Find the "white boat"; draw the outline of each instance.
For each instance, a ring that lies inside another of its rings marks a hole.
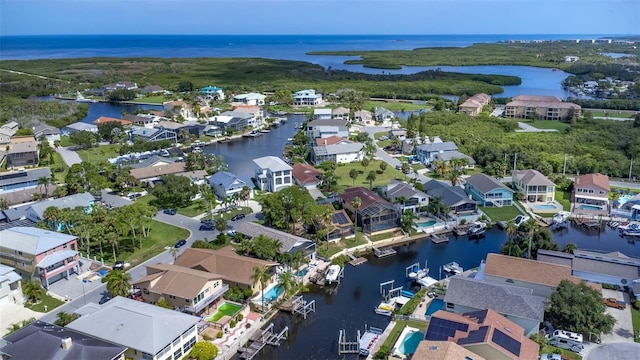
[[[85,98],[79,91],[77,91],[76,98],[75,102],[81,102],[96,103],[97,101],[97,100]]]
[[[429,270],[427,269],[420,269],[414,272],[410,272],[408,276],[409,278],[410,279],[414,280],[418,280],[428,276],[429,272]]]
[[[443,267],[443,270],[448,273],[457,275],[462,273],[464,271],[462,267],[456,262],[451,262],[447,264],[446,263]]]
[[[473,236],[479,236],[485,233],[487,225],[483,222],[475,222],[469,227],[468,231],[468,235]]]
[[[333,265],[329,266],[325,275],[325,279],[327,283],[331,284],[337,280],[340,273],[341,269],[340,265]]]
[[[517,215],[513,220],[516,226],[518,227],[522,225],[527,221],[531,218],[530,217],[525,215]]]
[[[564,222],[569,218],[570,214],[570,212],[566,211],[562,211],[554,215],[553,220],[553,224],[559,224]]]
[[[379,306],[373,309],[376,314],[387,316],[391,316],[392,315],[394,310],[395,310],[395,305],[384,302],[381,302]]]

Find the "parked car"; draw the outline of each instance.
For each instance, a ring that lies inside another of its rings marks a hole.
[[[200,225],[199,230],[210,231],[212,231],[216,229],[214,225],[206,223],[204,223]]]
[[[107,295],[104,296],[100,299],[99,304],[101,305],[109,301],[110,299],[111,301],[111,296]]]
[[[232,229],[229,230],[225,233],[229,236],[235,236],[237,233],[237,231]]]
[[[560,354],[555,354],[544,354],[540,355],[539,360],[562,360],[562,358]]]
[[[116,261],[113,267],[113,270],[124,270],[125,266],[125,262],[123,261]]]
[[[201,219],[200,223],[205,224],[215,225],[215,221],[214,220],[209,218],[204,218],[206,219]]]
[[[231,221],[235,221],[245,218],[245,214],[241,213],[234,215],[231,219]]]
[[[604,298],[603,300],[605,305],[622,310],[626,309],[626,303],[622,301],[620,301],[614,298]]]
[[[182,239],[178,241],[174,246],[176,248],[178,248],[184,246],[186,244],[186,240],[184,239]]]
[[[166,209],[162,212],[165,214],[170,215],[174,215],[176,214],[176,210],[174,209]]]
[[[389,136],[383,136],[385,135],[381,136],[378,138],[378,140],[383,141],[390,139],[387,137]]]

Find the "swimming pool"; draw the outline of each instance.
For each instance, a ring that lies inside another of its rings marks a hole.
[[[415,328],[409,327],[405,327],[400,337],[398,342],[396,344],[400,343],[397,347],[396,353],[406,356],[414,353],[420,342],[420,341],[424,339],[424,333]]]
[[[551,204],[540,204],[536,205],[532,205],[531,207],[535,210],[555,210],[557,209],[555,205]]]
[[[435,225],[437,222],[434,220],[428,220],[430,221],[420,222],[416,223],[416,226],[420,228],[421,227],[429,227]]]
[[[429,304],[425,314],[426,317],[429,317],[434,313],[439,310],[442,310],[444,307],[444,303],[443,299],[435,298]]]
[[[295,273],[295,276],[299,277],[303,277],[308,273],[309,269],[308,267],[303,268],[305,269],[299,270]]]
[[[621,196],[617,201],[620,206],[624,205],[633,195],[626,194],[628,195]]]
[[[592,205],[587,205],[583,204],[578,207],[581,210],[588,210],[597,211],[601,211],[602,209],[601,207]]]
[[[225,302],[219,306],[214,314],[206,318],[207,321],[212,322],[216,322],[225,315],[233,317],[235,315],[242,309],[242,306],[234,303]]]
[[[283,287],[279,285],[274,285],[270,287],[265,290],[264,295],[264,299],[262,298],[262,294],[258,295],[254,300],[255,302],[262,303],[270,303],[277,299],[284,291],[284,287]]]

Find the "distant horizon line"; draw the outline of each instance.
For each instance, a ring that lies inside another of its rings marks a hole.
[[[443,33],[439,34],[417,34],[413,33],[409,34],[367,34],[363,33],[353,34],[263,34],[177,34],[148,34],[143,34],[28,34],[0,35],[0,37],[24,37],[35,36],[44,37],[67,36],[262,36],[350,36],[623,36],[640,37],[640,34],[614,34],[592,33],[524,33],[500,34],[496,33],[476,34],[451,33],[447,34]]]

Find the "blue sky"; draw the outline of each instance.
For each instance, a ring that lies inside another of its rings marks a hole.
[[[361,0],[53,0],[0,0],[0,35],[118,34],[394,34],[640,34],[640,0]]]

